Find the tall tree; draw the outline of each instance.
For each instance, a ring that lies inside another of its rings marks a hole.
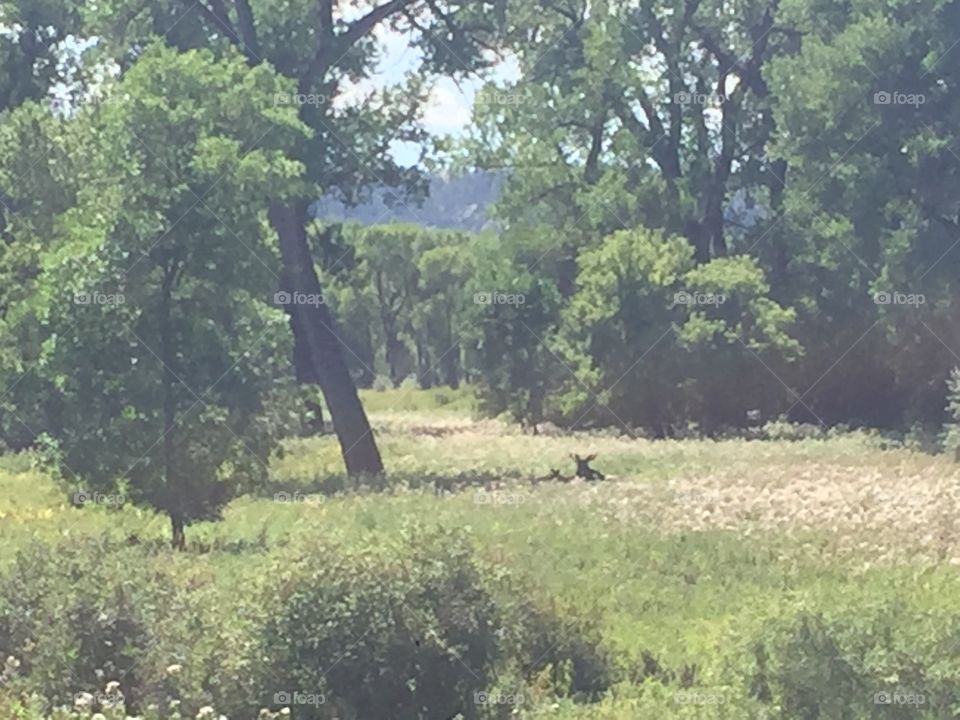
[[[398,167],[388,151],[395,140],[422,140],[416,121],[423,94],[422,83],[412,77],[403,90],[374,92],[361,103],[349,105],[338,101],[353,85],[374,73],[380,54],[375,32],[386,30],[407,34],[424,57],[424,69],[456,74],[474,71],[494,60],[485,44],[503,10],[503,1],[483,2],[424,0],[390,0],[358,10],[342,8],[335,0],[296,0],[278,5],[274,0],[237,0],[230,4],[217,0],[164,0],[147,4],[131,1],[96,7],[90,34],[107,39],[121,61],[131,61],[147,36],[162,35],[168,43],[183,50],[203,45],[220,50],[231,44],[242,50],[251,65],[268,63],[296,83],[298,94],[289,100],[297,104],[301,119],[315,132],[312,140],[303,144],[298,155],[307,167],[307,175],[321,191],[337,190],[350,200],[373,182],[410,188],[419,185],[418,173]],[[382,472],[382,462],[373,435],[345,361],[342,337],[326,304],[318,303],[288,305],[293,333],[304,357],[308,357],[322,389],[335,426],[349,474]],[[282,261],[282,287],[293,296],[323,296],[306,231],[313,197],[305,195],[295,201],[273,204],[268,215],[279,239]],[[187,22],[184,13],[195,13]]]
[[[265,66],[251,72],[238,54],[216,62],[208,51],[181,53],[159,46],[150,47],[114,90],[118,101],[81,109],[63,122],[73,131],[54,134],[53,141],[64,143],[71,170],[83,176],[73,204],[54,219],[52,238],[40,257],[41,272],[29,302],[50,330],[39,357],[40,372],[56,391],[57,420],[47,430],[57,467],[65,479],[88,490],[113,491],[169,515],[174,547],[184,548],[186,526],[194,520],[215,519],[232,496],[263,476],[278,433],[269,413],[270,399],[282,390],[286,375],[271,349],[283,343],[283,315],[268,305],[270,277],[258,255],[269,256],[270,248],[264,237],[262,199],[301,194],[303,166],[289,158],[287,152],[308,135],[292,108],[274,109],[263,101],[290,85]],[[251,254],[239,253],[221,218],[253,245]],[[269,129],[273,131],[256,149],[243,152]],[[142,138],[150,138],[156,146],[148,149]]]

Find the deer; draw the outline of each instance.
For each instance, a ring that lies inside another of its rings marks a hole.
[[[576,469],[575,476],[583,479],[587,481],[604,480],[606,479],[602,473],[590,467],[588,464],[596,458],[596,454],[592,454],[582,457],[576,454],[571,454],[570,456],[576,464]]]
[[[535,478],[532,484],[537,485],[542,482],[552,481],[569,482],[573,477],[564,477],[559,469],[551,468],[548,475],[541,478]]]

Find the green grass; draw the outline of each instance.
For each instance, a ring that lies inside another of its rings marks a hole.
[[[444,387],[427,389],[401,387],[395,390],[381,391],[368,389],[360,390],[361,399],[368,413],[389,412],[418,412],[468,414],[475,409],[474,393],[469,387],[462,387],[456,390]]]
[[[188,529],[192,551],[179,557],[162,548],[168,531],[165,519],[137,509],[77,508],[23,457],[4,459],[0,467],[0,567],[31,540],[62,541],[87,536],[137,542],[156,549],[143,561],[178,564],[185,579],[206,578],[227,608],[236,583],[253,583],[283,552],[320,536],[338,536],[346,543],[374,537],[388,544],[410,522],[462,529],[470,535],[484,560],[510,569],[548,591],[557,606],[596,618],[626,680],[601,704],[585,708],[559,702],[556,718],[634,718],[649,712],[662,717],[765,717],[755,708],[704,709],[672,704],[662,687],[652,688],[638,677],[646,653],[674,672],[696,664],[700,686],[730,693],[728,668],[733,653],[786,608],[858,608],[881,596],[916,613],[960,611],[960,578],[952,562],[956,538],[923,539],[926,553],[901,557],[877,553],[886,540],[866,523],[833,519],[820,525],[789,516],[779,525],[780,501],[757,505],[754,499],[768,487],[789,491],[793,478],[833,486],[913,485],[956,471],[946,461],[901,450],[879,451],[870,438],[855,436],[797,442],[636,441],[610,436],[532,437],[498,424],[471,420],[468,391],[459,391],[440,407],[432,407],[436,391],[365,393],[385,459],[397,481],[379,493],[338,481],[346,492],[301,503],[275,502],[271,494],[281,487],[314,490],[341,473],[336,442],[332,436],[291,441],[274,465],[275,487],[231,503],[221,523],[204,523]],[[710,488],[753,488],[715,517],[700,505],[677,508],[676,484]],[[533,482],[554,466],[571,471],[570,453],[598,452],[596,466],[611,477],[605,484]],[[526,708],[525,717],[546,716],[552,701]],[[454,477],[452,492],[434,492],[433,481]],[[893,546],[898,544],[896,528],[888,528]],[[906,523],[903,537],[917,533]]]

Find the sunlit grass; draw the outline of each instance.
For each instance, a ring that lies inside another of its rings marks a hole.
[[[31,540],[71,542],[85,536],[142,547],[144,563],[176,564],[184,583],[202,587],[229,608],[236,587],[269,582],[268,569],[280,559],[319,538],[337,538],[347,545],[371,540],[388,545],[410,523],[458,528],[470,536],[483,560],[515,573],[546,589],[562,613],[565,607],[596,619],[626,678],[639,671],[645,652],[671,670],[698,663],[699,682],[708,687],[721,674],[731,647],[756,633],[786,605],[854,608],[880,594],[918,613],[955,608],[960,578],[952,565],[960,555],[960,540],[943,517],[956,517],[957,470],[949,460],[901,450],[880,450],[872,437],[849,435],[826,440],[784,441],[634,440],[614,435],[532,436],[497,422],[473,420],[469,409],[431,409],[416,402],[392,413],[386,403],[405,391],[380,392],[382,405],[371,413],[391,479],[379,489],[341,483],[342,493],[318,494],[315,487],[342,473],[337,442],[332,436],[287,441],[284,455],[272,462],[275,486],[232,502],[222,522],[197,524],[188,529],[189,552],[180,555],[168,549],[166,518],[135,508],[73,507],[68,495],[32,466],[28,456],[4,459],[0,466],[0,568]],[[558,708],[564,718],[626,718],[664,708],[654,695],[626,681],[598,706]],[[609,477],[599,483],[539,481],[553,467],[572,474],[571,453],[597,453],[596,467]],[[302,494],[274,496],[280,487],[302,489]],[[458,484],[436,490],[433,484],[454,477]],[[685,707],[669,717],[698,717]],[[547,717],[542,708],[530,709],[526,717]]]

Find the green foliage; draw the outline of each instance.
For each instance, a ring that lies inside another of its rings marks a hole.
[[[475,718],[477,708],[468,703],[474,692],[484,691],[491,683],[498,653],[496,607],[464,542],[446,533],[431,537],[399,537],[396,542],[356,548],[344,555],[326,550],[313,551],[301,561],[282,569],[270,621],[264,635],[267,674],[261,687],[326,694],[326,704],[312,708],[298,708],[298,714],[315,718],[452,716],[459,712]]]
[[[557,286],[538,264],[539,259],[528,238],[509,235],[503,238],[487,237],[478,242],[476,268],[466,289],[470,301],[468,333],[475,351],[473,358],[478,372],[480,409],[489,414],[508,413],[515,421],[534,428],[547,417],[547,393],[560,374],[565,372],[547,343],[555,329],[561,301]]]
[[[955,614],[937,612],[918,617],[908,606],[883,598],[866,608],[831,608],[822,613],[800,608],[784,616],[755,639],[751,653],[753,674],[749,682],[756,698],[781,709],[788,718],[946,718],[955,713],[960,676],[944,659],[956,655],[959,631]]]
[[[72,705],[75,692],[98,692],[105,679],[119,679],[123,694],[133,702],[140,702],[150,691],[143,675],[147,666],[141,664],[163,626],[184,609],[177,599],[180,591],[170,575],[143,567],[136,551],[113,549],[109,551],[95,542],[58,546],[35,545],[20,553],[13,568],[3,577],[0,586],[0,648],[17,662],[19,672],[7,683],[14,693],[25,689],[39,694],[49,705]]]
[[[775,389],[770,382],[752,380],[757,362],[782,363],[799,353],[798,343],[788,334],[794,313],[773,301],[764,274],[752,258],[745,256],[720,258],[696,266],[691,246],[681,238],[665,238],[659,231],[619,231],[580,256],[577,289],[564,313],[560,333],[560,352],[576,373],[576,383],[568,383],[562,401],[564,413],[577,421],[642,426],[662,435],[693,421],[708,432],[745,423],[747,410],[769,406]]]
[[[0,580],[0,649],[15,668],[0,684],[0,697],[39,697],[38,711],[72,705],[80,693],[90,693],[89,711],[105,709],[117,700],[100,692],[104,682],[112,682],[130,711],[178,702],[188,714],[210,704],[235,717],[253,717],[259,708],[294,705],[298,717],[423,717],[460,712],[466,717],[498,717],[502,708],[476,703],[474,693],[525,695],[527,684],[536,681],[543,692],[585,700],[597,699],[609,685],[612,666],[594,626],[572,613],[562,617],[522,581],[480,559],[462,533],[434,529],[402,532],[393,539],[306,541],[268,557],[248,579],[230,578],[247,586],[221,593],[208,585],[210,577],[178,559],[179,568],[163,568],[163,550],[156,546],[123,546],[92,542],[56,546],[36,545],[24,550]],[[294,694],[315,696],[315,705],[294,700]]]
[[[272,96],[287,85],[266,67],[250,71],[239,56],[218,62],[208,53],[179,54],[154,45],[113,89],[115,101],[80,111],[72,147],[83,180],[67,207],[55,219],[51,241],[43,250],[27,308],[11,318],[23,328],[41,326],[40,346],[26,345],[11,374],[28,361],[35,362],[44,383],[40,402],[50,407],[35,431],[45,430],[50,457],[68,485],[118,494],[165,512],[179,524],[216,516],[230,497],[263,476],[266,460],[284,423],[275,406],[285,395],[286,369],[280,357],[262,350],[288,347],[284,315],[266,305],[274,282],[264,262],[273,252],[264,233],[261,200],[301,192],[301,168],[285,151],[307,132],[290,108],[274,108]]]
[[[331,304],[344,322],[354,356],[349,358],[363,386],[382,385],[373,371],[383,368],[390,381],[397,386],[412,375],[423,388],[441,384],[456,388],[465,376],[462,341],[468,321],[466,316],[468,301],[464,286],[473,269],[472,237],[464,233],[425,229],[414,225],[393,224],[364,227],[346,225],[338,235],[342,245],[323,266]]]
[[[590,643],[589,629],[582,623],[565,623],[529,598],[529,590],[511,580],[509,575],[480,563],[464,536],[441,530],[405,531],[387,543],[381,535],[375,542],[347,548],[305,548],[308,553],[278,568],[281,590],[267,599],[271,618],[264,630],[265,675],[258,685],[324,694],[326,701],[321,707],[297,709],[305,717],[382,717],[411,718],[461,715],[466,718],[485,717],[486,708],[475,701],[475,693],[523,695],[524,684],[542,671],[554,675],[554,692],[589,698],[603,691],[609,683],[608,659]],[[558,676],[570,673],[564,682]]]

